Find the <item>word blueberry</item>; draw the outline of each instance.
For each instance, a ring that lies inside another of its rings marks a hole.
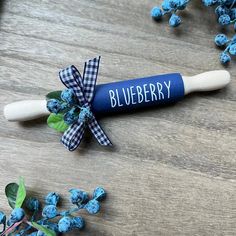
[[[136,85],[138,86],[131,86],[127,88],[116,89],[114,90],[109,90],[109,92],[111,107],[113,108],[118,106],[119,107],[132,105],[139,104],[144,102],[147,103],[160,100],[169,99],[170,95],[171,81],[163,81],[163,83],[158,82],[154,84],[154,83],[143,84],[142,86]]]

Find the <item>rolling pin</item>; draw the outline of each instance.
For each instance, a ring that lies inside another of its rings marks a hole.
[[[211,91],[220,89],[226,86],[230,81],[230,74],[225,70],[216,70],[202,73],[194,76],[183,76],[178,73],[166,74],[147,77],[123,81],[97,85],[95,90],[95,94],[91,104],[91,109],[94,114],[99,114],[99,115],[116,112],[118,113],[135,110],[135,109],[149,107],[157,107],[160,105],[176,102],[182,99],[186,95],[193,92]],[[23,100],[25,101],[20,101],[9,104],[4,107],[4,116],[9,121],[26,121],[49,115],[50,114],[46,107],[47,101],[45,100]]]

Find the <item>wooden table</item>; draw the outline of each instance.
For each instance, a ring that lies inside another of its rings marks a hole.
[[[202,94],[195,94],[172,106],[137,113],[103,118],[100,122],[115,145],[113,149],[107,149],[99,146],[89,133],[77,151],[70,153],[59,143],[60,135],[46,126],[46,118],[35,121],[22,123],[9,123],[1,114],[0,143],[1,170],[0,175],[0,209],[9,212],[3,188],[8,182],[17,181],[19,176],[24,176],[29,193],[42,199],[50,191],[57,191],[63,195],[62,208],[70,207],[67,190],[73,187],[79,187],[89,192],[101,184],[108,192],[108,198],[102,205],[102,212],[95,216],[84,215],[88,227],[79,235],[154,235],[236,235],[236,108],[235,103],[236,95],[236,66],[235,59],[227,69],[232,74],[232,83],[221,91]],[[98,83],[103,83],[156,74],[171,72],[180,72],[185,75],[192,75],[208,70],[223,69],[218,60],[219,50],[214,47],[213,38],[220,31],[215,21],[213,10],[205,9],[198,1],[194,1],[188,10],[182,14],[183,25],[174,30],[169,28],[166,17],[162,23],[153,22],[149,15],[150,10],[159,1],[149,0],[97,0],[63,1],[10,0],[1,2],[0,57],[1,76],[0,99],[1,111],[5,104],[18,100],[43,98],[46,93],[52,90],[64,88],[58,78],[58,70],[73,63],[81,69],[85,60],[98,55],[102,56]],[[71,235],[78,235],[75,230]]]

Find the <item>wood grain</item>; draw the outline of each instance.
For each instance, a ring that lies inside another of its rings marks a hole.
[[[106,149],[99,146],[88,133],[79,150],[72,153],[65,150],[59,141],[61,136],[46,126],[44,119],[31,122],[17,123],[9,123],[0,114],[0,159],[1,163],[0,182],[0,209],[9,212],[4,195],[4,186],[9,182],[17,180],[18,176],[24,175],[29,193],[42,199],[48,191],[56,191],[61,193],[64,199],[62,208],[69,207],[67,190],[73,187],[80,187],[88,191],[101,184],[108,190],[108,199],[104,202],[101,213],[95,216],[84,215],[88,226],[80,235],[133,235],[141,236],[171,235],[236,235],[236,101],[235,59],[228,68],[232,76],[232,82],[227,88],[216,92],[190,95],[187,99],[171,106],[130,114],[108,117],[101,120],[102,125],[115,145],[113,149]],[[102,62],[99,75],[99,83],[115,81],[161,73],[177,71],[185,75],[191,75],[209,70],[223,69],[218,60],[219,51],[213,44],[214,35],[219,31],[212,11],[201,6],[197,0],[192,2],[188,10],[183,13],[183,25],[175,30],[169,28],[167,22],[157,23],[149,18],[149,10],[160,1],[142,0],[82,0],[63,1],[9,0],[1,1],[0,30],[0,68],[1,72],[0,89],[0,110],[6,104],[17,100],[42,98],[49,91],[63,87],[57,77],[58,70],[70,64],[74,64],[81,68],[84,60],[97,55],[102,55]],[[78,231],[70,234],[77,235]]]

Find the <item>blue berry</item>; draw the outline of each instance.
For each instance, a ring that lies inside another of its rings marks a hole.
[[[31,211],[38,211],[40,206],[39,200],[35,198],[29,198],[26,202],[26,207]]]
[[[85,209],[89,212],[87,213],[94,214],[98,213],[100,209],[100,205],[98,201],[94,199],[90,200],[85,206]]]
[[[55,205],[47,205],[43,208],[42,215],[43,217],[48,219],[53,218],[58,215],[57,209]]]
[[[219,5],[227,5],[227,1],[229,0],[219,0],[217,1],[221,4]]]
[[[85,192],[79,189],[71,189],[69,192],[71,193],[70,198],[71,202],[74,204],[82,204],[87,202],[88,200],[88,194]]]
[[[26,235],[28,236],[37,236],[38,231],[35,231],[29,234]]]
[[[235,20],[236,18],[236,8],[232,8],[230,11],[229,15],[230,13],[230,16],[231,20]]]
[[[1,210],[0,212],[0,224],[5,224],[6,220],[6,216]]]
[[[15,208],[11,213],[8,221],[8,225],[10,225],[15,224],[15,223],[20,221],[25,217],[25,213],[23,209],[21,208]]]
[[[172,14],[169,20],[169,25],[173,27],[178,27],[176,26],[180,25],[181,21],[180,17],[174,14]]]
[[[76,108],[72,108],[71,110],[66,113],[65,114],[63,118],[66,124],[69,125],[73,124],[78,118],[78,114],[76,112]]]
[[[82,217],[79,216],[77,217],[72,218],[72,223],[73,227],[80,229],[84,228],[85,224],[85,223]]]
[[[230,45],[229,49],[229,53],[234,56],[236,56],[236,43],[234,43]]]
[[[50,192],[45,198],[45,203],[48,205],[52,205],[56,206],[58,203],[60,198],[58,194],[54,192]]]
[[[203,4],[206,6],[210,6],[215,4],[216,2],[216,0],[202,0]]]
[[[220,5],[217,7],[216,6],[215,12],[218,17],[222,16],[220,15],[228,14],[229,13],[229,9],[227,7]]]
[[[38,231],[35,231],[29,234],[25,234],[28,236],[37,236]]]
[[[226,35],[224,34],[218,34],[217,36],[216,34],[215,40],[215,44],[218,46],[224,46],[228,41],[228,39]]]
[[[58,227],[58,225],[59,224],[55,223],[48,221],[47,224],[47,228],[48,228],[54,231],[55,232],[59,232]]]
[[[218,20],[219,24],[224,25],[229,25],[231,21],[230,16],[228,14],[224,14],[220,16]]]
[[[60,101],[56,99],[51,99],[47,101],[47,108],[49,111],[49,112],[57,114],[61,111],[62,107]]]
[[[234,2],[235,5],[235,1],[233,0],[218,0],[220,3],[228,6],[231,7],[231,6]]]
[[[231,40],[232,43],[236,43],[236,35],[234,35]]]
[[[226,64],[230,62],[231,61],[231,57],[226,53],[224,52],[220,54],[220,60],[222,64]]]
[[[163,14],[161,9],[158,7],[154,7],[151,11],[151,16],[156,20],[160,20],[161,19]]]
[[[177,8],[179,10],[184,10],[186,7],[189,1],[190,0],[180,0],[179,5]]]
[[[75,103],[76,102],[75,95],[72,89],[66,89],[62,91],[61,95],[61,99],[67,103],[70,104],[70,105]]]
[[[37,231],[37,234],[35,235],[40,236],[46,236],[46,234],[41,231]]]
[[[164,0],[162,3],[162,8],[164,11],[168,11],[172,9],[171,8],[170,4],[168,0]]]
[[[101,200],[105,199],[106,195],[106,194],[105,190],[101,187],[97,187],[94,191],[93,194],[93,198],[97,200]]]
[[[176,0],[169,0],[169,4],[172,9],[178,9],[176,8],[180,6],[180,1]]]
[[[93,115],[92,112],[91,112],[89,107],[82,107],[79,114],[79,121],[83,123],[86,122],[87,122],[91,119]]]
[[[59,232],[63,233],[67,232],[71,230],[73,225],[72,224],[72,219],[69,217],[63,217],[59,220],[58,224],[58,228]]]

